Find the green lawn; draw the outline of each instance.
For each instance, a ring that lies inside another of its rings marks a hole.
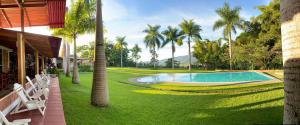
[[[201,124],[206,125],[213,125],[224,124],[229,125],[238,124],[271,123],[282,123],[283,105],[283,83],[267,84],[251,84],[223,86],[214,86],[210,87],[206,86],[182,85],[167,83],[152,85],[142,85],[128,82],[127,79],[150,74],[165,72],[187,72],[183,70],[157,70],[108,68],[108,76],[110,103],[109,107],[105,108],[99,108],[90,105],[90,95],[92,80],[92,73],[80,73],[80,85],[72,85],[71,78],[67,78],[62,75],[60,77],[60,84],[62,95],[65,115],[67,124],[74,125],[122,125],[126,124],[131,125],[197,125]]]

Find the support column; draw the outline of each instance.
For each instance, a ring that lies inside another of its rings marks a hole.
[[[18,33],[17,36],[17,51],[18,67],[18,82],[23,85],[25,84],[25,42],[24,38],[23,33]]]
[[[35,50],[35,74],[39,74],[39,54],[38,50]]]

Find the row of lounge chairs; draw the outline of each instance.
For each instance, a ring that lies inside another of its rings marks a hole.
[[[42,72],[42,73],[40,76],[39,74],[35,75],[36,80],[36,84],[34,84],[32,80],[27,76],[26,78],[29,83],[30,84],[32,89],[31,92],[26,91],[23,87],[23,86],[17,83],[14,84],[14,90],[17,94],[21,101],[20,102],[14,109],[10,114],[15,114],[19,113],[33,110],[37,110],[44,116],[46,108],[46,101],[48,100],[49,92],[50,79],[49,75],[46,74]],[[3,123],[6,125],[29,125],[27,124],[31,122],[31,119],[21,119],[15,120],[11,122],[8,121],[4,114],[0,111],[0,118],[2,119],[2,123],[0,121],[0,125],[2,124]]]

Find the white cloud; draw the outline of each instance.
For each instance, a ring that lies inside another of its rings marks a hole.
[[[103,0],[103,20],[105,21],[109,21],[118,19],[122,19],[122,18],[127,16],[128,15],[128,11],[126,7],[119,3],[114,0]]]

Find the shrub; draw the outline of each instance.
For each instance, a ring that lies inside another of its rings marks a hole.
[[[79,65],[78,69],[79,67],[79,72],[93,72],[93,70],[91,66],[92,65]]]

